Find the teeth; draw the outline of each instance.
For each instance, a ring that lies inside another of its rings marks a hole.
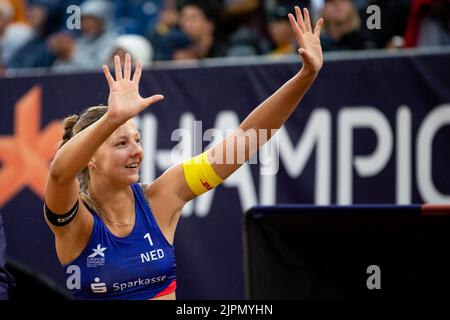
[[[137,166],[137,163],[134,163],[125,167],[130,168],[137,168],[138,164]]]

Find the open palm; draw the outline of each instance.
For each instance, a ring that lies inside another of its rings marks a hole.
[[[323,22],[322,18],[318,19],[313,32],[309,13],[307,8],[303,8],[303,16],[299,7],[295,6],[296,19],[290,12],[288,16],[291,26],[295,34],[298,45],[300,47],[299,52],[301,54],[303,62],[303,67],[308,71],[316,73],[320,70],[323,64],[323,59],[322,50],[320,42],[320,33]]]
[[[131,78],[131,58],[129,54],[126,54],[124,70],[122,76],[122,69],[120,59],[117,55],[114,57],[115,71],[115,80],[112,76],[107,66],[103,65],[103,70],[108,83],[110,90],[108,101],[108,112],[112,117],[120,122],[124,122],[135,116],[144,109],[162,99],[163,99],[163,96],[158,94],[147,98],[142,98],[139,93],[139,83],[142,71],[142,63],[138,60],[132,79]]]

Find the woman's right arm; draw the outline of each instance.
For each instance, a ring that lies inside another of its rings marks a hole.
[[[101,144],[117,129],[120,124],[115,122],[107,113],[97,121],[70,139],[56,154],[50,168],[45,191],[45,198],[47,206],[56,213],[66,213],[73,205],[78,197],[79,189],[77,178],[78,173],[87,166],[90,161]]]
[[[110,88],[110,92],[108,100],[108,112],[97,121],[71,138],[57,153],[51,165],[45,188],[45,201],[49,209],[56,214],[65,214],[75,205],[79,195],[79,187],[77,176],[82,169],[86,167],[100,146],[118,127],[150,105],[162,99],[162,95],[157,95],[147,98],[142,98],[139,94],[138,90],[142,67],[142,63],[138,62],[132,80],[131,76],[131,58],[127,53],[123,76],[119,57],[115,56],[115,71],[116,81],[111,75],[107,67],[103,65],[103,70]],[[49,224],[53,231],[66,229],[74,223],[72,222],[63,227],[55,227]],[[79,217],[75,217],[73,221],[80,221]]]

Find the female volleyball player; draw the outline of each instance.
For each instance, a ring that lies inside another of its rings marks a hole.
[[[303,63],[301,70],[279,89],[248,115],[236,131],[202,154],[170,168],[149,185],[138,185],[140,167],[143,157],[143,151],[140,144],[140,135],[132,118],[149,106],[164,98],[160,94],[143,99],[138,91],[142,67],[139,61],[132,76],[131,59],[127,53],[123,72],[119,58],[115,56],[115,79],[110,73],[108,67],[102,66],[110,89],[108,105],[89,108],[80,115],[74,115],[64,119],[65,130],[62,143],[52,163],[46,185],[44,209],[46,220],[55,237],[57,255],[67,274],[67,285],[77,299],[175,299],[176,279],[173,240],[182,207],[193,198],[215,187],[239,168],[242,163],[227,163],[217,158],[225,159],[231,151],[235,160],[238,152],[245,152],[245,161],[266,141],[259,141],[253,147],[240,132],[251,130],[278,129],[289,117],[315,79],[323,63],[322,52],[319,37],[323,20],[319,19],[313,31],[307,8],[302,13],[299,7],[295,7],[295,16],[290,13],[288,17],[295,33]],[[246,150],[239,150],[235,145],[243,145]]]

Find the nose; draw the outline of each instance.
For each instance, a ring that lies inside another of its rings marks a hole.
[[[135,156],[143,153],[143,151],[142,147],[140,143],[134,141],[132,144],[132,151],[131,151],[133,156]]]

